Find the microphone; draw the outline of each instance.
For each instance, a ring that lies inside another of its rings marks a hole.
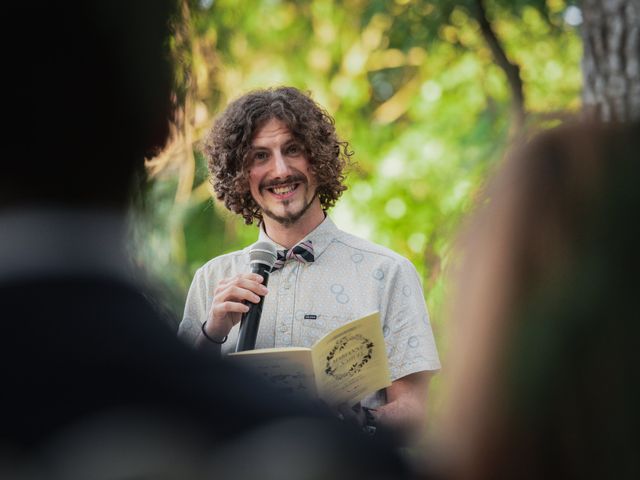
[[[247,301],[244,303],[249,306],[249,310],[242,315],[237,343],[235,352],[249,350],[253,350],[255,346],[258,329],[264,301],[264,296],[261,296],[259,303],[255,304]],[[262,285],[267,286],[269,275],[277,257],[277,251],[275,245],[269,242],[258,242],[250,249],[250,258],[251,272],[256,273],[262,276],[264,280]]]

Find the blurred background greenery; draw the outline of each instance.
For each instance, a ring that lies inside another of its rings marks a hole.
[[[182,65],[177,74],[181,87],[178,94],[186,102],[169,149],[147,163],[151,178],[144,191],[143,215],[136,214],[134,225],[135,257],[158,286],[163,306],[179,319],[193,272],[210,258],[251,244],[257,236],[256,226],[247,226],[212,198],[205,162],[197,144],[228,102],[251,89],[286,84],[311,92],[312,97],[334,115],[339,136],[350,142],[356,163],[348,178],[349,188],[330,214],[339,227],[390,248],[411,259],[420,274],[442,360],[445,365],[447,328],[441,314],[446,291],[443,274],[452,260],[452,241],[462,218],[470,210],[486,176],[516,137],[557,123],[580,108],[582,46],[578,30],[581,19],[580,8],[565,0],[409,1],[324,0],[304,1],[269,0],[203,0],[186,2],[183,14],[188,21],[176,35],[173,48]],[[440,380],[436,377],[430,408],[438,411]]]

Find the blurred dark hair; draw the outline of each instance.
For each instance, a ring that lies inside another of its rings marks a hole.
[[[456,345],[450,352],[454,366],[449,413],[445,421],[450,436],[466,437],[460,442],[453,440],[459,478],[489,479],[512,478],[637,478],[640,474],[637,434],[640,423],[640,382],[635,368],[640,334],[637,309],[639,255],[636,244],[640,230],[636,213],[640,208],[640,189],[635,185],[640,177],[640,124],[628,125],[572,124],[546,132],[512,154],[491,181],[481,209],[473,216],[463,241],[465,246],[457,293],[453,298],[453,320],[459,322]]]
[[[522,478],[640,478],[640,444],[637,440],[640,423],[640,377],[636,371],[640,332],[637,301],[640,284],[637,271],[640,265],[637,243],[640,233],[637,212],[640,208],[640,190],[636,185],[640,175],[640,123],[630,128],[597,126],[556,132],[540,142],[542,149],[538,162],[554,162],[561,168],[565,194],[558,208],[573,211],[573,218],[564,218],[566,227],[563,264],[547,267],[551,274],[541,277],[514,308],[514,321],[518,322],[506,347],[506,356],[512,360],[505,367],[505,402],[508,406],[503,443],[512,460],[504,464],[504,473]],[[573,141],[580,145],[581,157],[570,146]]]
[[[4,90],[10,109],[3,111],[10,126],[9,148],[0,182],[0,206],[29,203],[64,204],[82,204],[121,207],[126,206],[135,172],[142,172],[144,157],[153,154],[165,145],[173,117],[172,92],[174,73],[170,54],[171,20],[176,18],[178,0],[97,0],[54,2],[37,0],[28,2],[10,2],[5,8],[7,22],[22,26],[18,34],[2,33],[7,52],[5,63],[8,80]]]
[[[317,193],[324,211],[332,207],[347,187],[343,184],[345,177],[343,171],[351,156],[347,142],[340,141],[336,135],[333,118],[307,95],[292,87],[280,87],[253,91],[232,102],[217,120],[205,141],[204,150],[212,176],[212,183],[218,199],[223,201],[228,209],[243,216],[246,225],[262,219],[262,212],[250,193],[246,160],[254,135],[270,119],[277,119],[285,123],[295,138],[301,142],[318,186]]]

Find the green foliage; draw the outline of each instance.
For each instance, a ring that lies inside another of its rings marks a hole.
[[[495,64],[475,19],[475,2],[324,0],[300,2],[277,0],[215,0],[209,9],[200,7],[204,2],[192,3],[191,55],[196,138],[203,136],[213,117],[232,99],[253,88],[289,84],[311,92],[313,97],[335,116],[338,133],[352,145],[356,162],[348,181],[350,187],[331,214],[338,226],[394,249],[411,259],[422,276],[436,336],[441,340],[447,335],[441,313],[444,294],[443,273],[449,260],[452,240],[463,216],[469,211],[488,171],[507,147],[513,125],[509,116],[511,96],[504,72]],[[168,169],[155,179],[146,198],[152,216],[138,232],[139,260],[178,293],[172,297],[183,299],[194,271],[211,257],[246,246],[255,239],[258,230],[226,212],[207,192],[205,160],[197,155],[194,188],[188,201],[175,202],[178,168]],[[487,14],[511,62],[520,65],[524,87],[528,126],[536,128],[560,112],[576,110],[579,106],[581,45],[576,31],[562,22],[565,0],[497,1],[487,1]],[[171,306],[180,316],[182,300]]]

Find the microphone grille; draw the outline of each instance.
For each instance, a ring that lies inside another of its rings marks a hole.
[[[274,244],[267,242],[258,242],[251,247],[250,252],[250,263],[261,263],[267,265],[272,268],[275,263],[277,256],[277,250]]]

